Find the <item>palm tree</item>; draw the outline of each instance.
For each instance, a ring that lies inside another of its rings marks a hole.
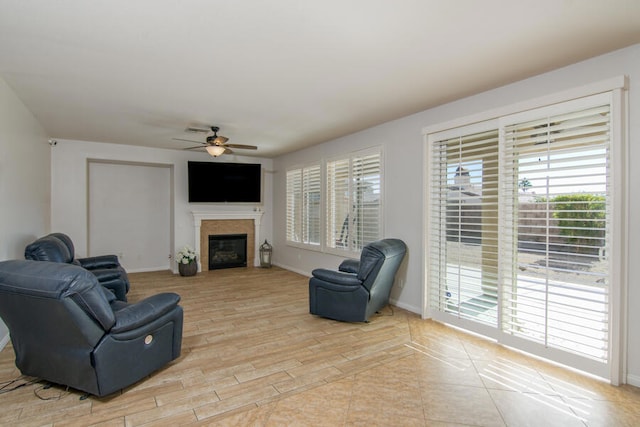
[[[524,194],[532,186],[531,182],[525,177],[523,177],[520,181],[518,185],[519,187],[523,192]]]

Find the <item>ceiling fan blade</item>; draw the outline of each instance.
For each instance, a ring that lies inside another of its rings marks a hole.
[[[203,145],[207,145],[207,143],[205,142],[203,142],[192,140],[177,138],[172,138],[172,140],[181,141],[196,143],[202,144]]]
[[[221,154],[232,154],[234,149],[257,150],[257,146],[241,144],[226,144],[229,139],[228,137],[216,135],[220,128],[216,126],[211,126],[210,129],[214,134],[206,137],[206,142],[202,142],[188,139],[178,138],[172,138],[172,140],[189,142],[201,144],[200,146],[188,147],[183,149],[188,150],[207,148],[210,146],[219,147],[223,147],[225,151]],[[202,129],[196,126],[189,126],[184,130],[191,133],[202,133],[209,132],[208,130]]]
[[[236,144],[226,144],[223,146],[232,148],[245,149],[256,150],[257,148],[257,146],[250,145]]]
[[[209,133],[210,131],[210,129],[194,127],[188,127],[184,130],[187,132],[192,133]]]

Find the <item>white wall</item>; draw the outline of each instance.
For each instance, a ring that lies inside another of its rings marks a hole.
[[[47,136],[35,118],[1,77],[0,80],[0,243],[0,260],[15,259],[24,259],[24,247],[36,237],[49,232],[50,192],[49,180],[50,170],[50,149]],[[8,330],[0,320],[0,350],[8,340]]]
[[[263,204],[189,204],[187,197],[187,160],[206,161],[212,159],[205,153],[130,146],[126,145],[68,140],[59,140],[52,151],[51,174],[52,195],[51,214],[51,229],[68,234],[74,242],[77,257],[81,257],[87,255],[87,163],[89,159],[94,160],[122,162],[133,162],[173,166],[174,176],[174,223],[173,230],[175,246],[174,253],[185,244],[195,248],[194,225],[192,211],[216,212],[227,211],[252,211],[259,206],[264,212],[261,223],[259,240],[271,239],[273,209],[272,208],[272,160],[232,155],[221,157],[216,161],[250,163],[262,163],[264,173]],[[122,252],[135,253],[134,245],[123,242]]]
[[[173,209],[173,171],[171,166],[162,165],[154,166],[143,163],[91,161],[89,165],[88,216],[88,255],[116,254],[120,263],[127,271],[156,271],[174,268],[171,257],[174,252],[172,215]],[[124,252],[124,245],[132,252]]]
[[[287,246],[285,242],[285,174],[286,168],[362,148],[380,145],[384,149],[385,195],[384,223],[386,236],[402,238],[408,245],[408,259],[400,276],[405,282],[404,288],[394,287],[391,297],[397,305],[417,313],[421,312],[424,249],[422,245],[423,229],[423,191],[424,149],[422,128],[503,107],[626,74],[630,80],[629,95],[630,116],[629,131],[630,184],[640,183],[640,168],[632,166],[640,164],[640,147],[638,140],[640,133],[640,44],[631,47],[477,95],[431,109],[313,147],[280,157],[273,162],[276,172],[274,179],[274,263],[307,274],[314,268],[321,267],[335,268],[341,259],[331,255]],[[628,326],[627,381],[640,387],[640,329],[633,327],[640,324],[640,298],[640,284],[635,278],[640,276],[640,263],[634,261],[640,251],[640,224],[632,219],[640,217],[640,196],[632,188],[627,215],[631,218],[629,230],[628,302],[629,306]]]

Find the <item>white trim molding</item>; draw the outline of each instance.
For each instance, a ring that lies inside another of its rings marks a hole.
[[[253,211],[239,211],[217,212],[213,212],[191,211],[194,219],[194,230],[195,250],[197,254],[201,253],[200,240],[201,225],[203,220],[239,220],[248,219],[254,221],[254,245],[255,249],[254,254],[254,266],[260,266],[259,251],[260,242],[259,233],[262,217],[264,213],[262,210],[255,210]],[[201,271],[201,261],[199,258],[198,263],[198,271]]]

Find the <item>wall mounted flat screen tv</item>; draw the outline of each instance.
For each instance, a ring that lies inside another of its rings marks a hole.
[[[188,195],[189,203],[261,203],[261,164],[210,162],[204,162],[188,161]]]

